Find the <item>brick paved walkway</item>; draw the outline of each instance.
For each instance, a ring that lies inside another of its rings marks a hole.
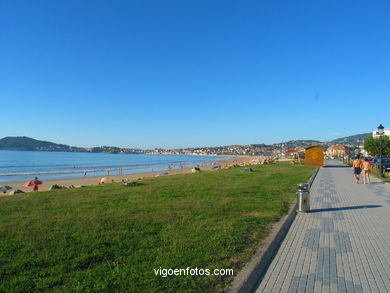
[[[326,161],[327,166],[320,169],[311,189],[311,213],[303,214],[298,214],[278,252],[256,292],[379,292],[390,293],[390,184],[383,184],[372,177],[372,185],[355,184],[351,168],[343,166],[337,161]]]

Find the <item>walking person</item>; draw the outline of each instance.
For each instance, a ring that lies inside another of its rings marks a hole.
[[[37,179],[39,178],[35,177],[35,179],[31,180],[28,181],[23,183],[23,186],[29,187],[31,186],[33,187],[33,191],[36,192],[37,192],[39,188],[38,189],[38,185],[42,184],[43,182]]]
[[[371,164],[369,160],[368,162],[368,158],[365,158],[362,164],[363,168],[363,176],[364,184],[370,184],[370,178]]]
[[[358,184],[359,184],[361,170],[362,166],[362,161],[361,163],[360,157],[361,156],[357,155],[355,160],[353,161],[353,165],[354,177],[357,185]]]
[[[38,185],[42,183],[37,179],[39,178],[35,177],[33,186],[33,190],[34,192],[38,192]]]

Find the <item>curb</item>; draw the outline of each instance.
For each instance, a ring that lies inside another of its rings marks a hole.
[[[290,208],[288,214],[282,217],[281,220],[274,224],[270,233],[264,241],[265,245],[259,248],[252,260],[244,266],[233,281],[229,290],[227,291],[230,293],[245,293],[253,292],[261,282],[267,270],[278,250],[296,216],[296,212],[298,203],[296,201]],[[320,168],[317,168],[313,173],[308,182],[310,188]]]

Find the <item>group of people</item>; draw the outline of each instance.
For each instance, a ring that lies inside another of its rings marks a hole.
[[[359,155],[358,154],[356,158],[353,162],[354,177],[357,185],[358,183],[359,185],[361,171],[362,173],[363,171],[363,178],[364,184],[370,184],[370,178],[371,166],[372,168],[371,163],[367,158],[364,158],[364,160],[361,159]]]

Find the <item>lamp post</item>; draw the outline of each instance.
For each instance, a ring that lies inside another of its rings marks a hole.
[[[381,124],[377,127],[378,131],[377,134],[379,135],[380,149],[380,176],[383,177],[384,177],[383,172],[383,164],[382,160],[383,162],[382,155],[382,136],[384,132],[384,128],[382,124]]]

